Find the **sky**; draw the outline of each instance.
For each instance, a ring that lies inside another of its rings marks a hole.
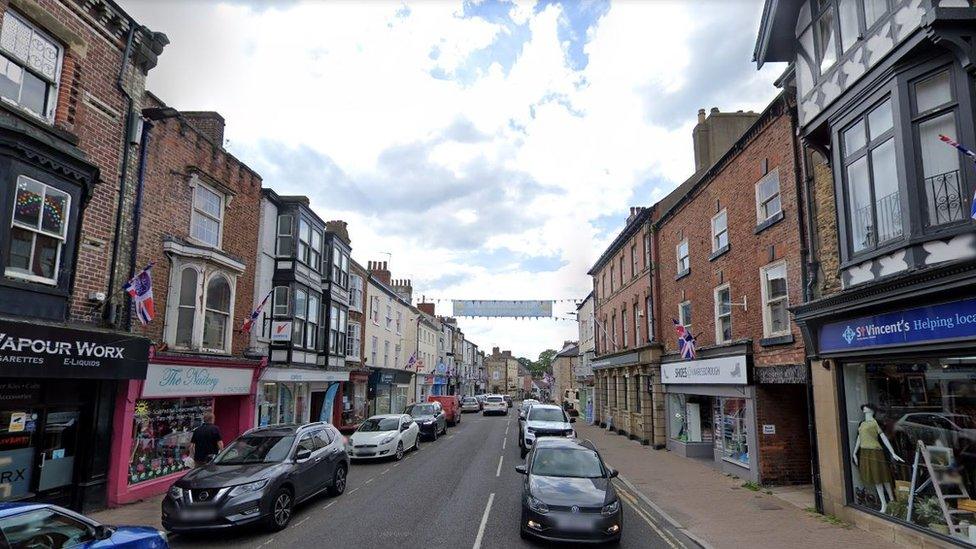
[[[699,109],[762,110],[778,92],[772,84],[784,67],[768,64],[759,72],[751,60],[762,0],[635,1],[356,1],[166,0],[123,0],[119,3],[140,23],[168,35],[170,42],[148,79],[148,88],[171,106],[184,110],[216,110],[225,117],[227,149],[263,176],[264,185],[282,194],[306,194],[320,218],[347,220],[356,261],[387,260],[394,278],[411,278],[415,295],[437,300],[437,314],[451,315],[450,299],[583,299],[593,286],[586,272],[625,224],[630,206],[652,205],[693,172],[691,133]],[[564,320],[462,319],[458,320],[468,339],[489,353],[494,345],[529,357],[577,338],[576,322]],[[573,302],[556,303],[555,315],[571,317]]]

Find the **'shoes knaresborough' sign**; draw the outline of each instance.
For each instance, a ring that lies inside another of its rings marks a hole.
[[[198,396],[241,395],[250,394],[253,370],[248,368],[233,368],[150,364],[148,368],[142,394],[144,398],[175,396]]]
[[[661,364],[662,383],[667,384],[725,384],[744,385],[748,384],[747,365],[745,355]]]
[[[107,332],[79,330],[45,325],[16,322],[0,321],[0,377],[39,377],[121,379],[141,379],[145,376],[149,350],[149,340],[135,335]]]
[[[976,299],[958,301],[851,319],[822,325],[819,336],[820,352],[827,353],[882,347],[970,338],[976,337]]]
[[[495,300],[452,300],[453,316],[458,317],[552,317],[552,301],[545,301],[533,300],[527,301]]]

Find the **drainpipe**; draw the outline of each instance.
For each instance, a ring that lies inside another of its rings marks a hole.
[[[125,88],[123,81],[132,50],[135,33],[142,29],[141,25],[137,26],[134,20],[129,17],[129,30],[120,68],[116,81],[116,86],[126,101],[126,108],[125,127],[123,139],[123,154],[120,167],[118,197],[114,227],[115,238],[111,258],[106,304],[103,310],[103,317],[111,327],[118,327],[118,314],[116,310],[115,297],[117,292],[116,283],[117,262],[121,253],[121,231],[124,214],[125,193],[126,179],[129,163],[130,145],[133,135],[133,127],[135,120],[135,115],[133,111],[133,98]]]
[[[808,171],[805,154],[801,151],[799,123],[796,110],[790,106],[784,96],[790,119],[791,130],[793,134],[794,177],[797,208],[797,224],[800,232],[801,254],[801,265],[802,295],[804,303],[810,301],[816,276],[807,266],[813,264],[812,253],[812,229],[813,215],[805,215],[804,203],[812,209],[811,195],[807,179]],[[808,433],[810,441],[810,458],[816,510],[819,514],[824,512],[822,487],[820,469],[812,374],[812,363],[809,357],[804,359],[807,377],[806,390]]]
[[[136,194],[133,209],[133,234],[130,247],[129,262],[129,280],[135,275],[141,220],[141,210],[144,187],[146,166],[148,153],[148,145],[153,124],[144,119],[141,132]],[[131,315],[125,315],[125,330],[131,330]]]

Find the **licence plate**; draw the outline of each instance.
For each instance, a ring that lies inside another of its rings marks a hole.
[[[192,521],[199,521],[210,520],[217,517],[216,510],[210,509],[188,509],[182,511],[180,516],[183,520]]]

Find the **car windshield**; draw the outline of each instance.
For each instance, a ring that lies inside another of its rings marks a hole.
[[[476,403],[477,402],[476,399],[475,399],[471,397],[465,397],[462,402],[466,404]]]
[[[369,418],[362,423],[358,430],[360,432],[370,432],[395,431],[399,429],[399,418]]]
[[[503,401],[502,397],[489,397],[488,396],[487,401],[495,403],[501,402]]]
[[[414,404],[416,405],[411,405],[406,408],[405,413],[414,416],[435,415],[436,411],[434,405],[430,404]]]
[[[583,449],[557,448],[536,448],[531,468],[531,474],[541,476],[583,478],[599,478],[604,476],[604,472],[598,456],[594,451]]]
[[[295,437],[291,435],[276,435],[274,436],[245,436],[237,439],[215,457],[213,463],[220,465],[229,465],[255,463],[274,463],[283,461],[288,455]]]
[[[533,406],[529,411],[528,417],[528,421],[566,422],[566,420],[562,410],[555,408],[542,408]]]

